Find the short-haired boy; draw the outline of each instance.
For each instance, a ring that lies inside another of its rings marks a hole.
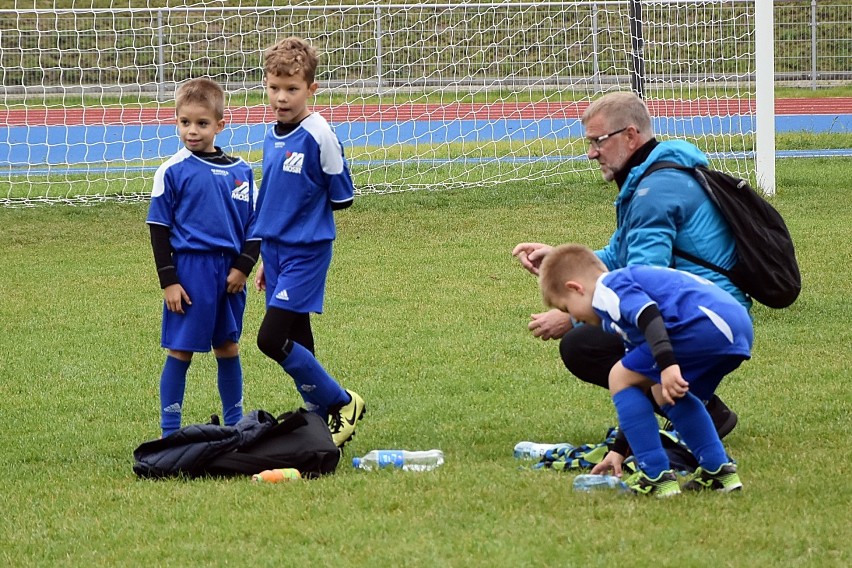
[[[327,274],[332,256],[332,245],[337,233],[333,211],[349,207],[354,200],[354,188],[340,141],[324,118],[308,109],[307,104],[318,88],[315,76],[318,63],[317,53],[309,43],[297,37],[287,37],[265,51],[264,81],[268,99],[277,120],[266,133],[263,147],[262,176],[256,207],[257,221],[253,236],[262,239],[261,254],[263,262],[255,278],[257,289],[266,291],[266,311],[257,336],[258,349],[276,362],[292,377],[307,409],[327,418],[334,442],[341,448],[354,434],[356,425],[366,411],[364,401],[357,393],[344,389],[322,366],[315,357],[310,312],[322,313]]]
[[[160,381],[161,427],[164,438],[181,427],[186,379],[193,353],[214,351],[218,368],[217,383],[222,403],[224,425],[234,425],[242,418],[243,376],[239,353],[239,344],[246,301],[246,280],[258,258],[260,243],[258,239],[247,238],[253,218],[255,190],[253,171],[243,159],[226,155],[215,143],[215,136],[223,130],[225,97],[222,88],[212,80],[201,78],[185,81],[176,92],[175,103],[177,130],[184,147],[157,169],[147,219],[159,281],[164,295],[161,344],[168,352]]]
[[[579,245],[563,245],[546,254],[540,270],[540,288],[545,304],[568,313],[576,320],[620,336],[625,346],[625,355],[610,371],[609,386],[619,422],[636,457],[641,472],[627,479],[628,486],[636,493],[666,497],[680,493],[680,487],[662,445],[652,404],[645,394],[649,390],[699,462],[699,468],[683,488],[692,490],[709,489],[726,492],[742,488],[735,464],[730,461],[702,401],[710,398],[723,378],[750,357],[753,335],[752,321],[746,309],[726,291],[698,276],[668,268],[635,265],[608,272],[606,267],[589,248]],[[612,460],[625,459],[611,452],[593,473],[614,469]]]

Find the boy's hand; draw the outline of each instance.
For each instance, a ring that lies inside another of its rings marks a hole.
[[[689,391],[689,383],[683,379],[679,365],[671,365],[661,371],[661,392],[664,402],[671,404],[675,404],[675,400],[683,397]]]
[[[605,475],[611,473],[616,476],[621,477],[622,473],[622,464],[626,457],[614,451],[609,451],[605,456],[602,461],[594,466],[591,471],[591,474],[600,475]]]
[[[182,286],[179,283],[170,285],[163,289],[165,305],[169,311],[180,314],[184,314],[183,304],[184,302],[188,305],[192,304],[188,295]]]
[[[557,309],[553,309],[546,312],[531,315],[531,320],[527,327],[535,337],[539,337],[543,340],[556,339],[560,338],[573,328],[573,324],[570,315]]]
[[[520,243],[514,247],[511,254],[517,258],[525,269],[537,276],[539,273],[539,268],[543,259],[554,247],[541,243]]]
[[[232,294],[242,292],[245,288],[247,277],[243,272],[235,268],[231,268],[226,281],[226,292]]]
[[[256,271],[255,280],[254,279],[256,290],[260,291],[264,291],[266,288],[266,283],[263,263],[260,263]]]

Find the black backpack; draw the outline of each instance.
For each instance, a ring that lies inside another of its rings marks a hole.
[[[744,180],[720,171],[701,166],[693,168],[673,162],[661,161],[652,164],[644,173],[644,177],[657,170],[669,168],[690,172],[705,190],[728,223],[735,240],[737,263],[730,269],[725,269],[676,248],[672,251],[675,255],[725,275],[739,288],[755,300],[771,308],[784,308],[790,306],[797,298],[801,290],[801,277],[794,250],[792,238],[781,215]]]
[[[340,460],[340,450],[333,441],[327,422],[315,413],[301,409],[295,411],[287,412],[277,417],[275,425],[250,443],[242,446],[231,452],[224,453],[211,460],[206,467],[206,473],[210,475],[226,476],[243,475],[249,476],[268,469],[293,468],[298,470],[303,478],[313,478],[334,472]]]
[[[133,470],[139,477],[160,478],[177,476],[198,477],[210,475],[217,476],[249,476],[268,469],[297,468],[304,479],[334,473],[340,458],[340,451],[333,442],[327,423],[317,415],[301,409],[275,417],[262,409],[249,412],[236,426],[220,426],[215,415],[209,424],[199,424],[186,426],[165,438],[144,442],[135,449]]]

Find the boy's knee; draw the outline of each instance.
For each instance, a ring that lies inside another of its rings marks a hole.
[[[284,357],[283,351],[288,339],[279,335],[270,333],[266,333],[262,330],[258,334],[256,343],[259,350],[267,356],[276,361],[281,361]]]
[[[622,371],[626,369],[618,362],[610,371],[608,378],[608,383],[611,396],[630,386],[630,384],[625,380],[626,376]]]
[[[217,358],[231,358],[235,357],[239,355],[239,347],[238,343],[231,341],[227,341],[220,345],[213,348],[214,353]]]
[[[642,375],[628,369],[619,361],[614,365],[610,371],[608,379],[610,392],[613,395],[625,389],[636,386],[647,392],[654,385],[653,381]]]

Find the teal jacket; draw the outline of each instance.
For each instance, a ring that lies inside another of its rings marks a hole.
[[[615,203],[617,226],[607,246],[595,252],[610,270],[633,265],[650,265],[672,267],[692,273],[710,280],[733,295],[747,309],[751,309],[751,300],[727,278],[719,273],[673,255],[672,249],[677,248],[723,268],[730,268],[736,261],[735,244],[728,225],[717,208],[710,200],[703,189],[689,173],[673,169],[661,169],[642,179],[645,170],[656,161],[671,161],[688,166],[709,165],[706,156],[693,144],[680,140],[662,141],[654,147],[646,160],[631,169],[621,187]]]

